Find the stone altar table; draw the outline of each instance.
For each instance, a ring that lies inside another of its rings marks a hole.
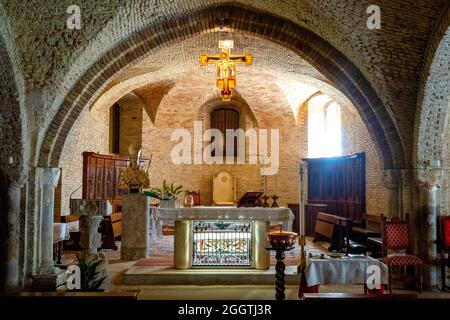
[[[266,234],[269,230],[271,222],[282,222],[286,231],[291,230],[294,216],[289,208],[281,208],[245,207],[241,208],[231,207],[195,207],[191,208],[155,208],[154,213],[154,220],[175,221],[174,246],[175,269],[189,269],[195,267],[232,267],[253,268],[259,270],[267,270],[270,266],[270,255],[266,248],[268,244]]]

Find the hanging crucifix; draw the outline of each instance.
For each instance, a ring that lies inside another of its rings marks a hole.
[[[223,41],[219,41],[219,47],[223,51],[217,56],[210,56],[206,54],[200,54],[200,65],[204,66],[215,63],[216,67],[216,84],[217,88],[221,89],[221,96],[223,101],[230,101],[232,94],[232,88],[234,88],[236,84],[236,63],[244,63],[247,65],[252,65],[252,56],[249,52],[243,55],[231,56],[230,52],[233,47],[233,40],[225,40]]]

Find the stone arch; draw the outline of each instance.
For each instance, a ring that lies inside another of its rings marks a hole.
[[[259,36],[292,50],[313,65],[333,83],[337,89],[347,96],[358,109],[364,121],[369,124],[369,131],[383,152],[384,168],[400,168],[405,166],[404,149],[395,124],[373,87],[352,62],[327,42],[313,33],[288,21],[251,9],[227,5],[207,8],[190,14],[155,24],[134,34],[113,49],[89,69],[81,78],[62,103],[45,136],[39,155],[39,163],[44,166],[48,165],[57,166],[66,137],[81,110],[93,102],[105,84],[114,74],[139,60],[154,49],[203,32],[218,32],[217,20],[226,19],[228,29]]]
[[[25,173],[24,165],[27,153],[24,144],[25,140],[24,135],[26,131],[26,125],[24,117],[25,113],[22,109],[20,101],[20,94],[17,85],[15,74],[15,70],[9,54],[7,50],[6,42],[4,38],[0,36],[0,128],[0,166],[5,168],[15,179],[20,179]]]
[[[450,81],[450,4],[442,16],[428,45],[428,55],[424,65],[421,81],[421,91],[419,92],[418,109],[416,113],[415,136],[415,152],[413,159],[417,167],[427,165],[429,161],[438,160],[442,160],[444,155],[444,142],[445,132],[449,117]]]
[[[308,107],[309,103],[312,99],[316,97],[325,94],[321,91],[319,90],[315,92],[307,97],[308,98],[304,100],[298,108],[297,110],[296,117],[296,126],[299,127],[305,127],[307,126],[302,126],[300,121],[303,117],[301,116],[306,112],[307,114],[308,110]]]
[[[27,174],[26,162],[28,162],[24,135],[26,131],[25,113],[22,107],[21,98],[16,72],[17,68],[8,47],[10,40],[2,22],[3,9],[0,5],[0,187],[2,191],[0,195],[0,241],[2,245],[0,249],[0,291],[14,290],[21,285],[21,279],[23,275],[23,254],[25,241],[24,218],[21,206],[21,190],[24,185]]]
[[[253,111],[246,101],[236,91],[232,97],[231,101],[222,101],[218,93],[215,94],[199,107],[197,111],[196,120],[203,121],[203,126],[206,130],[210,128],[210,116],[213,111],[218,108],[223,107],[228,107],[237,110],[240,114],[240,127],[245,130],[246,128],[247,130],[246,123],[248,119],[257,129],[259,127],[257,119]]]

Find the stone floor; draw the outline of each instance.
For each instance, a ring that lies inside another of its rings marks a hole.
[[[118,242],[119,249],[117,251],[111,250],[104,250],[109,260],[109,269],[113,292],[138,291],[138,299],[163,300],[267,300],[274,299],[274,286],[270,285],[205,285],[201,286],[197,285],[128,285],[123,282],[124,273],[134,265],[137,261],[124,261],[120,260],[120,242]],[[173,236],[165,236],[157,241],[153,241],[151,245],[150,255],[154,261],[160,263],[165,259],[170,263],[173,252]],[[363,293],[363,287],[359,285],[324,285],[320,287],[320,292],[327,293]],[[450,293],[432,292],[424,292],[418,297],[423,298],[450,298]],[[286,285],[286,299],[294,300],[297,299],[298,286],[294,285]],[[63,258],[63,264],[67,265],[72,263],[76,260],[75,252],[65,252]],[[314,244],[308,239],[307,244],[309,249],[319,251],[324,249],[321,244]],[[394,294],[418,294],[418,291],[394,289]],[[287,254],[287,258],[292,261],[298,254],[299,249],[298,247]]]

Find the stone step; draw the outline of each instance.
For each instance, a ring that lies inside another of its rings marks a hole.
[[[242,269],[208,269],[204,268],[200,269],[178,270],[168,266],[132,266],[124,275],[124,284],[143,285],[244,285],[248,284],[267,285],[273,285],[275,281],[275,269],[273,266],[268,270]],[[286,285],[298,285],[299,281],[299,277],[296,266],[287,266],[285,272],[285,279]]]
[[[56,276],[56,282],[57,288],[65,284],[67,280],[67,275],[66,270],[57,268],[55,268]]]

